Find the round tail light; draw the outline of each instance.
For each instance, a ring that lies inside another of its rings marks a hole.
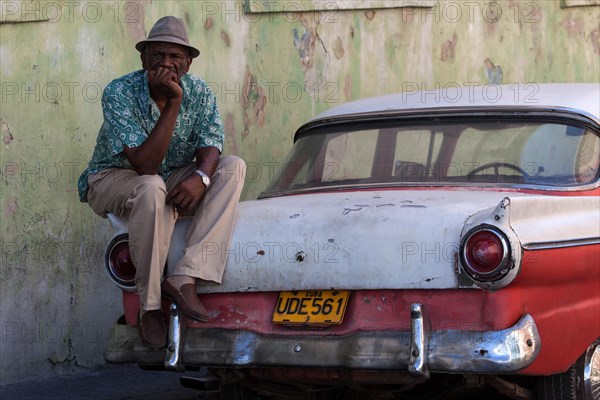
[[[120,288],[127,291],[136,291],[135,278],[136,269],[131,258],[128,242],[128,234],[124,234],[113,238],[107,247],[105,254],[105,265],[110,279]]]
[[[489,282],[496,281],[502,278],[509,272],[511,260],[509,243],[505,235],[493,227],[484,227],[480,226],[469,231],[463,239],[461,246],[461,261],[466,273],[474,280],[482,282]]]

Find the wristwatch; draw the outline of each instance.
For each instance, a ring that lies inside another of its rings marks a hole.
[[[194,172],[200,176],[201,176],[203,182],[206,188],[208,188],[211,182],[210,179],[210,177],[205,173],[199,169],[196,169]]]

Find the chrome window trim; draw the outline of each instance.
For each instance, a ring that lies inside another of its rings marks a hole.
[[[540,250],[566,248],[580,246],[593,245],[600,244],[600,237],[596,238],[575,239],[562,241],[550,242],[528,243],[522,245],[522,248],[529,251]]]
[[[548,192],[582,192],[597,189],[600,185],[600,179],[592,183],[579,186],[551,186],[528,184],[501,184],[479,183],[464,183],[466,182],[454,183],[449,182],[441,183],[433,183],[429,182],[425,184],[412,182],[381,182],[369,184],[356,184],[334,185],[313,186],[309,188],[286,190],[278,192],[272,192],[269,194],[259,194],[258,199],[279,197],[283,196],[314,193],[318,193],[332,191],[357,190],[368,190],[394,188],[402,189],[421,188],[450,188],[481,189],[496,189],[500,190],[504,189],[519,190],[532,190]]]
[[[453,107],[409,109],[395,110],[395,109],[349,114],[344,114],[314,119],[301,126],[294,135],[294,142],[307,131],[315,128],[343,123],[370,122],[381,120],[385,121],[396,118],[403,119],[421,119],[430,117],[441,118],[468,117],[504,117],[509,116],[517,118],[530,117],[545,117],[571,120],[588,125],[596,130],[600,130],[600,120],[597,116],[580,110],[562,107],[516,106],[499,106],[494,108],[488,107],[475,106],[471,107]]]

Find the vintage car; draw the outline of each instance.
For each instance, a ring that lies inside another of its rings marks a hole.
[[[220,383],[222,398],[308,398],[312,399],[385,398],[416,399],[460,398],[472,387],[509,398],[570,399],[600,400],[600,84],[528,84],[446,87],[431,91],[415,90],[352,102],[322,113],[296,130],[292,149],[259,199],[240,203],[232,244],[226,250],[215,244],[205,250],[229,257],[221,285],[198,285],[198,294],[212,316],[206,323],[185,321],[175,306],[165,303],[165,316],[170,315],[170,343],[167,349],[152,350],[141,344],[135,327],[138,301],[133,280],[134,268],[128,255],[126,223],[110,215],[116,233],[106,249],[106,266],[112,280],[123,289],[124,315],[114,326],[106,353],[107,360],[180,370],[202,368],[194,383],[209,389]],[[184,218],[177,223],[167,267],[181,257],[184,232],[188,223]]]

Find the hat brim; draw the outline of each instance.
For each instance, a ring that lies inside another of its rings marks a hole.
[[[176,39],[171,36],[156,36],[155,38],[143,40],[137,43],[134,47],[142,54],[147,43],[154,42],[161,42],[172,43],[176,44],[181,45],[189,49],[189,53],[191,58],[195,58],[200,55],[200,51],[181,40]]]

